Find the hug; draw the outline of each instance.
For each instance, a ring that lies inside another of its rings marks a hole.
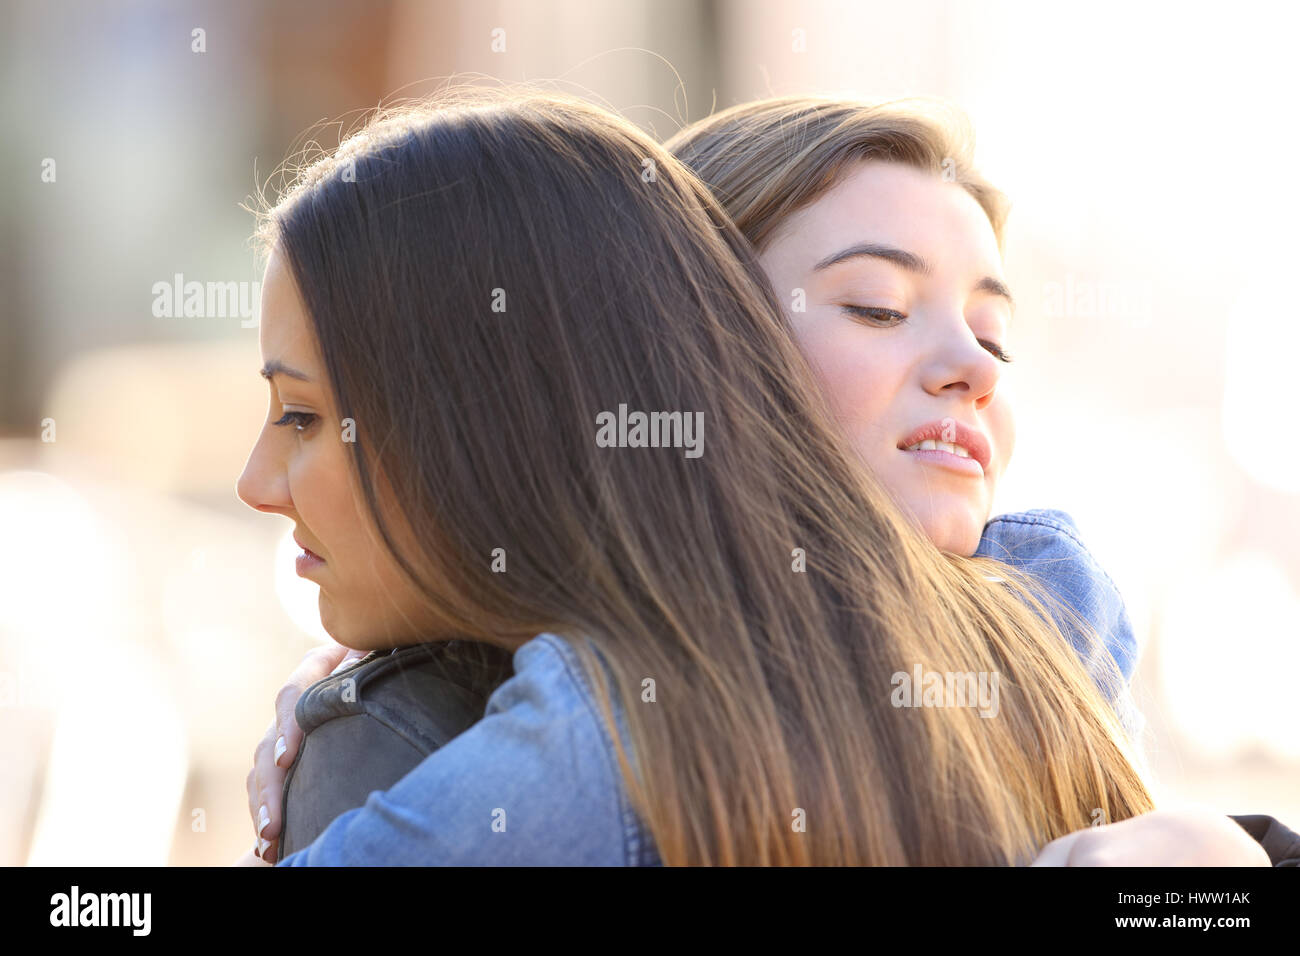
[[[247,784],[262,859],[289,865],[1022,865],[1051,862],[1072,838],[1077,852],[1120,854],[1138,832],[1192,863],[1270,865],[1265,845],[1232,818],[1157,808],[1140,751],[1141,720],[1128,689],[1137,648],[1122,598],[1066,513],[1049,508],[992,516],[993,496],[1015,450],[1014,410],[1004,385],[1013,299],[1001,265],[1006,200],[971,167],[969,130],[944,109],[784,97],[736,107],[689,126],[661,145],[622,118],[573,98],[522,91],[461,94],[383,114],[305,170],[260,220],[267,260],[259,335],[270,407],[237,488],[249,507],[291,519],[338,655],[315,655],[312,685],[260,746]],[[620,408],[673,410],[709,429],[688,449],[593,440],[593,424]],[[997,688],[996,708],[894,705],[896,673],[981,674]],[[488,307],[502,289],[509,308]]]

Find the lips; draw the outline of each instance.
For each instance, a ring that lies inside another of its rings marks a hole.
[[[292,536],[295,542],[308,555],[318,560],[323,562],[324,560],[321,556],[305,546],[296,533]]]
[[[991,458],[990,443],[981,432],[950,417],[923,425],[916,429],[900,442],[897,447],[901,450],[905,450],[910,446],[922,441],[929,440],[949,442],[964,447],[987,474]]]

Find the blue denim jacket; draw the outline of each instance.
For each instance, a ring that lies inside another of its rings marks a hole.
[[[1078,527],[1070,515],[1060,510],[1034,509],[995,517],[986,524],[976,555],[990,557],[1031,573],[1097,632],[1103,644],[1089,652],[1089,644],[1071,623],[1057,616],[1056,622],[1073,646],[1088,673],[1112,705],[1131,740],[1138,743],[1145,728],[1145,720],[1132,698],[1131,681],[1139,650],[1120,591],[1080,540]],[[1117,685],[1106,679],[1111,667],[1117,667],[1121,681]]]
[[[651,838],[628,801],[614,749],[596,705],[594,693],[573,649],[557,635],[543,633],[515,650],[514,675],[491,693],[484,718],[429,756],[390,789],[370,793],[364,805],[339,815],[310,845],[282,859],[278,865],[656,865],[660,862]],[[1119,592],[1081,543],[1073,520],[1060,511],[1036,510],[996,517],[987,525],[977,553],[1003,560],[1040,576],[1083,617],[1097,627],[1127,682],[1137,650]],[[1091,674],[1102,662],[1084,661]]]

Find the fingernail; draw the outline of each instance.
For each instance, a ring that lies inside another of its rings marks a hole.
[[[260,839],[262,833],[270,822],[269,813],[266,805],[259,806],[259,815],[258,819],[259,825],[258,834]]]
[[[277,740],[274,753],[274,763],[279,766],[279,761],[287,749],[287,745],[283,736],[279,736]]]
[[[259,841],[258,846],[259,850],[258,854],[260,859],[265,853],[266,849],[270,846],[270,842],[259,837]]]

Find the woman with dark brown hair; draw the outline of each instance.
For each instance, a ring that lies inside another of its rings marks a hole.
[[[512,652],[515,674],[491,693],[485,716],[282,863],[762,863],[975,864],[1029,862],[1044,845],[1095,820],[1123,821],[1153,808],[1115,714],[1072,653],[1055,620],[1068,617],[1013,567],[977,557],[953,561],[928,540],[848,448],[748,244],[701,183],[647,136],[602,110],[556,96],[515,96],[413,109],[379,119],[309,169],[269,214],[261,341],[272,407],[238,487],[249,506],[295,521],[302,574],[320,583],[322,623],[339,644],[373,651],[453,640]],[[922,706],[900,705],[898,675],[926,675]],[[993,706],[950,694],[963,678],[994,689]],[[932,698],[931,674],[949,678]]]

